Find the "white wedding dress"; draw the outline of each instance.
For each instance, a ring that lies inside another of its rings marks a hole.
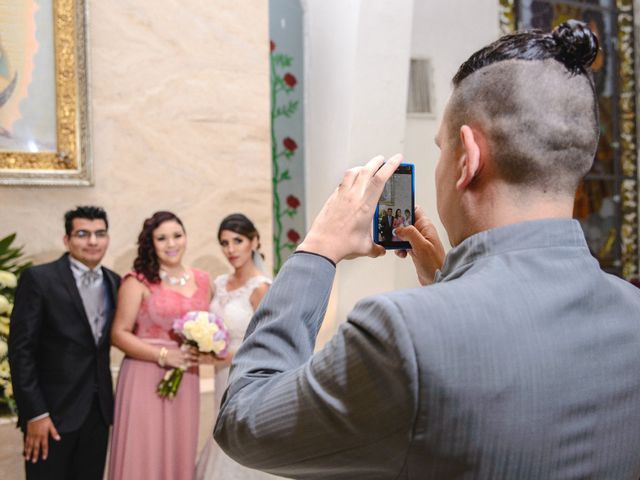
[[[254,311],[250,302],[250,297],[254,290],[262,283],[272,284],[270,278],[263,276],[252,277],[246,284],[239,288],[228,292],[226,288],[228,278],[228,274],[217,277],[214,282],[215,288],[215,294],[209,309],[213,313],[222,318],[227,326],[230,334],[230,351],[235,352],[239,347]],[[205,446],[199,455],[196,467],[196,480],[259,480],[281,478],[265,473],[244,467],[227,456],[210,436]],[[215,369],[215,389],[214,420],[217,416],[222,398],[227,385],[229,370],[229,366]]]

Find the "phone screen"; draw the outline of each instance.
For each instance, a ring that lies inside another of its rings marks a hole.
[[[414,165],[402,163],[387,182],[380,198],[373,221],[373,232],[374,242],[383,246],[387,249],[407,249],[411,248],[409,243],[400,239],[396,234],[396,227],[414,225]]]

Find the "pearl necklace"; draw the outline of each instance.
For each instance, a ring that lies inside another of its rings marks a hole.
[[[174,286],[178,285],[181,286],[185,286],[189,279],[190,279],[190,275],[186,272],[181,275],[182,276],[176,277],[170,276],[167,272],[161,269],[159,272],[159,276],[161,280],[166,281],[169,285]]]

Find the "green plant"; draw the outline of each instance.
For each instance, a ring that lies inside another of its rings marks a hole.
[[[23,261],[23,247],[16,247],[12,245],[16,237],[15,233],[0,239],[0,413],[16,414],[16,408],[11,381],[10,371],[8,359],[8,339],[10,322],[9,321],[15,298],[18,277],[23,270],[31,265],[31,261]]]

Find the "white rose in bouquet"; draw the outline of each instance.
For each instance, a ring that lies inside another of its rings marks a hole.
[[[4,295],[0,295],[0,314],[9,313],[12,307],[9,301]]]
[[[6,271],[0,270],[0,288],[15,288],[17,285],[17,277],[13,273]]]
[[[173,331],[184,340],[184,344],[192,346],[204,353],[213,353],[220,358],[224,358],[228,354],[229,336],[227,327],[220,318],[207,311],[191,311],[173,323]],[[158,385],[156,391],[160,397],[171,399],[176,395],[184,373],[184,368],[175,368],[168,371]]]

